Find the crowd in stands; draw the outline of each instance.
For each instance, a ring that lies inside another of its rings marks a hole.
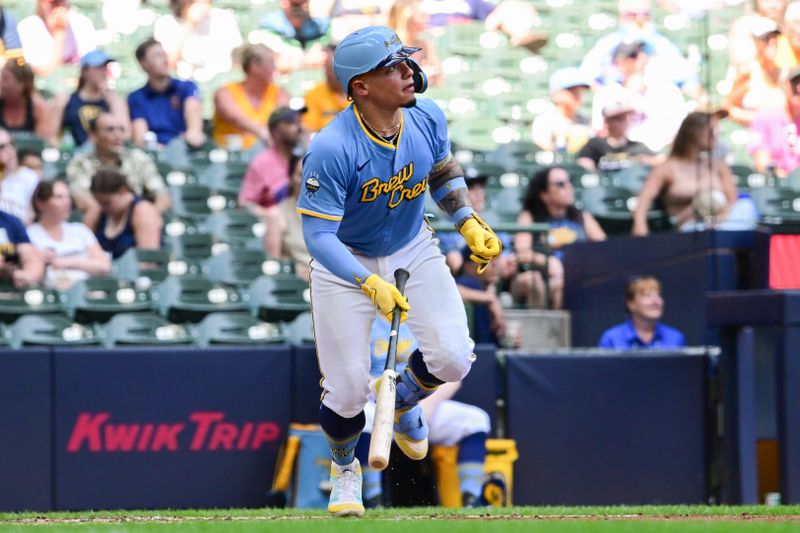
[[[235,203],[264,223],[263,250],[270,256],[291,260],[299,277],[308,275],[308,257],[294,205],[301,188],[302,154],[312,135],[350,105],[331,68],[335,43],[349,32],[368,24],[390,24],[407,45],[424,48],[418,57],[434,91],[448,84],[447,58],[437,54],[437,41],[453,26],[471,24],[504,37],[504,45],[533,56],[553,43],[532,3],[519,0],[452,2],[444,0],[333,1],[285,0],[259,14],[253,32],[244,31],[237,14],[208,0],[172,0],[149,24],[149,36],[133,41],[141,25],[130,25],[148,5],[146,0],[105,0],[101,9],[106,28],[130,40],[130,55],[141,70],[119,73],[116,58],[102,48],[99,28],[67,0],[37,0],[34,12],[22,18],[4,6],[0,12],[3,61],[0,80],[0,275],[18,287],[39,284],[64,289],[81,278],[110,273],[111,262],[131,247],[159,249],[174,201],[164,163],[176,154],[187,161],[204,149],[222,148],[246,163]],[[500,294],[505,292],[516,306],[563,308],[564,280],[563,247],[579,241],[605,241],[608,232],[582,203],[576,189],[583,174],[609,175],[635,167],[643,169],[630,230],[633,235],[648,235],[648,212],[657,204],[665,211],[673,230],[748,229],[759,221],[752,199],[737,189],[729,152],[718,134],[721,121],[730,121],[749,130],[753,170],[782,180],[800,168],[800,1],[759,0],[741,5],[742,16],[731,25],[724,98],[716,102],[716,88],[703,87],[700,66],[657,27],[651,0],[618,0],[616,28],[604,34],[582,29],[594,44],[578,64],[557,64],[547,76],[549,94],[529,95],[549,101],[527,128],[530,150],[552,155],[553,166],[528,167],[519,187],[520,208],[510,220],[489,221],[548,224],[547,234],[501,234],[506,251],[479,277],[457,233],[441,235],[441,246],[464,297],[475,309],[475,335],[480,342],[510,342]],[[474,209],[492,218],[491,199],[498,176],[464,164]],[[66,163],[60,175],[45,175],[39,152],[16,151],[15,140],[34,137],[49,147],[61,147]],[[71,66],[80,70],[76,86],[51,95],[38,91],[36,82]],[[313,69],[320,75],[299,101],[297,88],[280,84],[281,75]],[[124,95],[116,89],[120,77],[141,76],[144,85]],[[681,2],[660,1],[657,8],[694,17]],[[628,302],[631,313],[642,287],[629,289]],[[213,101],[213,114],[204,117],[203,101]],[[657,282],[649,280],[645,292],[661,292]],[[209,80],[220,80],[209,93]]]

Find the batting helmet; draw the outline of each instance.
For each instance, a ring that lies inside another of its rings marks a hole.
[[[405,61],[414,73],[413,78],[416,92],[423,93],[427,87],[427,77],[417,63],[409,57],[422,48],[404,46],[394,30],[383,26],[370,26],[353,32],[346,36],[336,48],[334,54],[334,72],[342,88],[350,96],[350,81],[357,76],[379,68],[389,67]]]

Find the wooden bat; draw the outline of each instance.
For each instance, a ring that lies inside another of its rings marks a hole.
[[[393,315],[384,372],[378,379],[376,384],[377,396],[369,452],[369,466],[380,471],[388,466],[392,441],[395,409],[396,383],[396,356],[400,315],[398,308]],[[401,268],[395,271],[396,286],[402,295],[409,276],[409,272]]]

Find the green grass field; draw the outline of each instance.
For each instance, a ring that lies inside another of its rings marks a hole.
[[[433,508],[394,509],[370,511],[362,518],[333,519],[321,510],[298,510],[242,509],[226,510],[81,512],[77,513],[0,513],[0,531],[21,531],[142,532],[248,533],[267,530],[304,533],[331,532],[353,533],[370,532],[426,533],[432,531],[445,531],[449,533],[497,531],[502,532],[635,532],[800,531],[800,506],[763,507],[652,506],[648,507],[518,507],[499,509],[473,510]]]

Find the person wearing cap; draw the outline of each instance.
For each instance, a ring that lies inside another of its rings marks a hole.
[[[90,190],[92,176],[101,169],[113,169],[125,175],[127,182],[133,193],[151,202],[159,212],[166,212],[171,204],[169,193],[165,182],[151,156],[141,149],[126,146],[127,134],[127,121],[116,113],[100,110],[94,118],[90,120],[88,126],[89,140],[88,149],[82,151],[71,158],[66,168],[66,177],[76,209],[82,213],[84,223],[91,228],[101,211]]]
[[[783,31],[785,12],[787,8],[788,0],[752,0],[746,3],[752,5],[743,10],[744,14],[731,22],[727,42],[729,67],[736,72],[741,72],[756,58],[755,44],[752,38],[754,21],[764,17],[770,19]]]
[[[580,70],[574,67],[567,67],[556,70],[549,78],[549,92],[554,107],[537,116],[533,123],[531,131],[533,143],[543,150],[573,154],[587,141],[590,133],[589,119],[580,113],[584,94],[590,84]]]
[[[627,168],[636,163],[651,165],[659,161],[654,152],[641,142],[633,141],[627,137],[630,124],[630,118],[635,109],[623,101],[614,101],[605,105],[602,111],[605,127],[605,134],[593,137],[576,153],[576,162],[588,171],[611,172]]]
[[[130,128],[127,106],[124,99],[115,93],[108,83],[108,64],[114,60],[103,51],[98,49],[88,53],[80,61],[81,70],[77,90],[70,95],[58,95],[53,104],[53,120],[58,129],[57,134],[65,130],[69,132],[74,142],[75,147],[80,147],[88,140],[89,123],[97,116],[100,111],[108,111],[117,116],[122,120],[128,136]]]
[[[267,121],[273,111],[278,107],[289,105],[289,94],[274,81],[275,60],[273,51],[261,44],[247,44],[236,51],[245,76],[244,80],[227,84],[217,90],[214,96],[214,114],[212,120],[213,141],[218,145],[230,148],[234,146],[246,150],[252,148],[259,140],[266,146],[270,139]]]
[[[199,89],[194,82],[187,80],[180,80],[171,76],[166,52],[160,43],[150,37],[136,47],[135,55],[140,66],[147,76],[146,84],[128,95],[128,106],[131,120],[132,140],[135,145],[143,147],[148,132],[154,132],[158,145],[163,147],[175,140],[181,139],[190,146],[199,146],[206,140],[203,131],[203,120]]]
[[[581,69],[594,85],[604,86],[619,81],[620,74],[614,63],[614,52],[621,43],[647,42],[648,53],[655,61],[661,74],[665,76],[665,81],[671,82],[688,94],[695,95],[700,89],[699,79],[695,68],[684,56],[679,47],[658,31],[652,19],[652,2],[648,0],[618,0],[618,23],[615,31],[598,39],[595,44],[586,54],[581,64]]]
[[[749,150],[752,156],[755,170],[762,173],[773,171],[780,177],[786,177],[800,166],[800,67],[795,67],[787,73],[782,85],[786,95],[785,106],[768,108],[756,112],[750,126],[750,141]]]
[[[246,208],[261,219],[268,220],[275,206],[287,196],[290,183],[289,158],[301,144],[304,132],[301,117],[305,109],[294,109],[286,106],[282,106],[273,111],[268,120],[268,126],[271,143],[250,162],[242,182],[238,197],[239,205]]]
[[[470,249],[470,258],[482,273],[503,250],[498,237],[471,206],[462,168],[452,157],[446,118],[434,101],[416,97],[428,87],[425,73],[411,56],[420,50],[406,46],[391,28],[373,25],[351,33],[338,45],[334,54],[334,73],[353,104],[315,135],[303,163],[303,188],[296,207],[302,216],[304,239],[312,257],[310,281],[314,330],[319,365],[323,376],[320,421],[332,454],[330,514],[363,516],[361,465],[353,453],[365,423],[364,409],[370,390],[369,361],[370,330],[377,311],[386,318],[406,321],[419,344],[396,382],[394,439],[405,456],[421,461],[428,453],[428,427],[419,402],[433,393],[442,383],[459,381],[468,373],[474,358],[463,301],[424,216],[426,191],[453,222]],[[394,273],[403,268],[410,276],[403,295],[395,285]]]
[[[666,79],[664,75],[673,72],[664,66],[656,67],[653,62],[652,47],[647,43],[640,40],[620,43],[613,52],[613,64],[619,77],[615,81],[597,89],[594,95],[592,105],[592,126],[594,131],[601,133],[606,125],[601,111],[610,103],[618,101],[628,102],[636,112],[631,115],[630,139],[644,143],[650,150],[657,152],[669,144],[677,131],[681,121],[686,114],[686,105],[684,97],[680,89]]]
[[[22,43],[25,61],[30,64],[37,75],[46,76],[62,65],[79,63],[80,58],[96,48],[97,40],[94,26],[90,19],[72,8],[69,0],[37,0],[35,13],[21,20],[18,26],[18,30]]]
[[[317,132],[329,123],[335,116],[350,104],[336,77],[333,68],[333,59],[335,46],[331,45],[326,48],[326,56],[324,64],[325,79],[304,94],[305,105],[308,109],[303,118],[306,129],[311,132]]]
[[[732,87],[723,102],[723,106],[729,113],[730,119],[743,126],[749,126],[756,111],[770,107],[782,107],[785,102],[785,94],[779,83],[781,70],[776,63],[777,46],[778,38],[781,34],[778,25],[771,19],[764,17],[758,17],[751,22],[752,37],[756,52],[755,58],[738,72],[732,71],[733,79],[728,79]]]

